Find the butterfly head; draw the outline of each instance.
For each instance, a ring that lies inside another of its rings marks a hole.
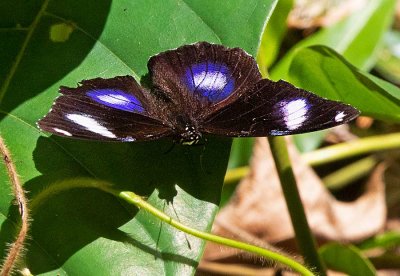
[[[184,132],[180,133],[178,140],[180,144],[185,145],[193,145],[199,143],[202,138],[202,134],[193,126],[189,125],[186,125]]]

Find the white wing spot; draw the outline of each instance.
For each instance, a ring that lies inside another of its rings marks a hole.
[[[195,87],[197,87],[204,90],[220,90],[224,89],[227,84],[227,80],[226,75],[220,72],[209,72],[201,71],[203,72],[194,75],[193,78]]]
[[[122,95],[118,94],[107,94],[105,95],[98,95],[97,98],[101,101],[109,103],[114,105],[125,105],[130,102],[129,99]]]
[[[302,124],[307,118],[306,113],[308,112],[308,108],[307,103],[305,99],[298,99],[288,102],[284,102],[280,103],[282,104],[281,110],[284,114],[284,119],[286,126],[289,130],[294,130],[300,127]]]
[[[54,131],[58,133],[62,134],[66,136],[71,136],[73,135],[69,132],[58,128],[53,128]]]
[[[343,121],[343,117],[344,118],[346,114],[342,111],[340,112],[338,112],[334,119],[336,122],[340,122]]]
[[[105,127],[100,124],[99,122],[87,115],[79,114],[67,114],[66,117],[77,124],[82,126],[89,131],[99,134],[105,137],[112,138],[116,138],[115,134],[114,134]]]

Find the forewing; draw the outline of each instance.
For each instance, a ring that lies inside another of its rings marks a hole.
[[[96,79],[82,81],[77,88],[60,87],[60,92],[62,95],[57,98],[48,114],[38,122],[39,129],[61,136],[84,139],[110,141],[141,141],[157,139],[164,136],[171,135],[171,129],[164,125],[162,121],[154,117],[152,110],[156,108],[148,95],[137,83],[131,76],[122,76],[109,79],[96,78]]]
[[[338,102],[325,99],[315,95],[309,92],[295,87],[289,83],[282,81],[274,82],[267,79],[263,79],[233,102],[212,114],[204,121],[202,132],[235,137],[249,137],[286,135],[309,132],[319,130],[336,126],[350,121],[359,115],[359,111],[348,105]]]
[[[218,109],[223,105],[228,104],[261,79],[261,76],[254,58],[249,55],[243,50],[239,48],[230,48],[205,42],[200,42],[195,44],[182,46],[174,50],[164,52],[150,58],[148,65],[155,91],[156,90],[162,91],[176,105],[188,105],[197,112],[208,113]]]

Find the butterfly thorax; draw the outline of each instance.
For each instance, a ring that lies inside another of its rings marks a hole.
[[[185,127],[185,131],[180,134],[179,139],[179,143],[183,145],[192,145],[196,144],[201,140],[202,136],[202,134],[193,126],[188,125]]]
[[[177,134],[174,140],[183,145],[192,145],[196,144],[201,140],[202,136],[201,132],[199,131],[195,122],[195,121],[189,119],[188,117],[180,115],[176,117],[176,124],[179,128],[176,132]]]

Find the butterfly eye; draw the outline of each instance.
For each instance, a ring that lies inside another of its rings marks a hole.
[[[140,113],[144,111],[144,108],[136,97],[130,94],[124,93],[123,91],[115,89],[98,89],[87,92],[87,95],[93,100],[101,104],[120,110],[132,112],[136,112]]]
[[[203,63],[193,65],[188,68],[184,76],[185,81],[188,87],[191,92],[197,93],[204,97],[208,98],[212,102],[216,102],[220,101],[224,99],[230,95],[234,89],[234,85],[235,83],[230,73],[228,68],[222,63],[205,62]]]

